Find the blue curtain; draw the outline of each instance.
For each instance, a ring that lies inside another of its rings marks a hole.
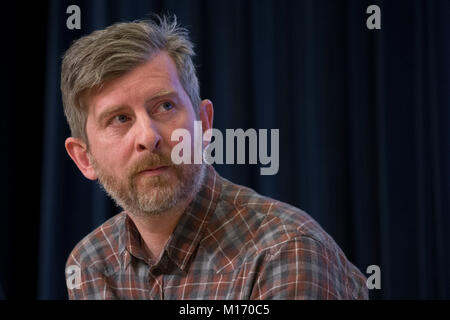
[[[257,165],[217,165],[216,169],[226,178],[251,187],[262,194],[290,203],[307,211],[331,234],[350,259],[365,273],[368,265],[380,265],[382,290],[371,290],[371,299],[411,299],[450,298],[450,18],[450,0],[354,1],[316,0],[278,0],[106,1],[53,1],[46,6],[34,4],[35,11],[25,13],[18,8],[17,21],[32,19],[31,28],[22,28],[13,35],[17,53],[11,53],[5,70],[12,80],[5,90],[6,119],[1,119],[5,145],[2,166],[7,168],[2,202],[6,208],[1,240],[4,257],[0,264],[1,280],[7,298],[22,297],[45,299],[66,299],[64,263],[75,244],[106,219],[120,212],[94,182],[85,179],[64,151],[64,140],[70,133],[63,114],[59,85],[61,56],[74,39],[116,22],[150,17],[150,13],[172,13],[177,15],[181,24],[188,27],[195,45],[202,97],[212,99],[215,107],[215,127],[221,130],[228,128],[280,128],[280,170],[276,176],[261,176]],[[366,8],[373,3],[381,7],[381,30],[368,30]],[[68,30],[66,8],[75,3],[81,8],[81,30]]]

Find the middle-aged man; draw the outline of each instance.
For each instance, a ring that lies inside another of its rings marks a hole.
[[[194,133],[194,120],[200,120],[204,131],[212,127],[213,109],[211,100],[200,100],[198,82],[192,60],[193,48],[186,31],[177,25],[176,19],[166,17],[158,20],[115,24],[77,40],[65,54],[62,65],[61,84],[64,109],[72,134],[65,142],[66,150],[86,178],[99,181],[106,191],[124,211],[111,218],[80,241],[69,256],[66,267],[76,268],[82,273],[78,283],[67,287],[70,299],[368,299],[365,278],[357,268],[349,262],[334,240],[305,212],[289,205],[260,195],[246,187],[222,179],[210,164],[173,164],[170,151],[179,141],[171,141],[172,131],[182,128]]]

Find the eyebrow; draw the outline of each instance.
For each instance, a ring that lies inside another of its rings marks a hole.
[[[97,118],[99,123],[103,123],[105,119],[106,119],[113,114],[125,109],[128,107],[126,104],[121,104],[119,105],[112,106],[110,107],[106,107],[104,111],[101,112]],[[147,104],[154,100],[164,96],[177,95],[176,91],[170,90],[161,90],[145,101],[145,104]]]
[[[147,99],[145,103],[147,104],[152,101],[162,97],[177,95],[177,92],[173,90],[161,90],[152,96],[151,98]]]

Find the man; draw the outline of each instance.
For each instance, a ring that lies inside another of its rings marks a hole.
[[[66,150],[86,178],[99,181],[106,191],[124,211],[107,221],[79,242],[68,258],[67,268],[75,266],[81,271],[81,280],[69,289],[69,298],[74,299],[364,299],[368,297],[364,276],[350,263],[334,241],[311,217],[301,210],[258,194],[248,188],[234,184],[219,176],[211,166],[206,164],[173,164],[170,151],[180,141],[171,141],[171,133],[180,127],[193,133],[195,120],[201,120],[203,131],[213,127],[213,106],[211,101],[200,99],[198,82],[192,60],[193,48],[185,30],[178,27],[175,19],[163,18],[159,22],[143,21],[116,24],[82,38],[72,45],[63,58],[61,81],[64,109],[72,134],[65,142]]]

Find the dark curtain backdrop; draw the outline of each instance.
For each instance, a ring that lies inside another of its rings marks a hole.
[[[371,290],[371,297],[377,299],[411,299],[450,298],[450,0],[377,1],[299,0],[174,1],[58,1],[17,3],[15,10],[3,12],[2,25],[4,40],[2,99],[4,114],[1,118],[2,150],[1,163],[3,179],[1,197],[3,208],[0,229],[0,297],[20,299],[66,299],[64,265],[70,251],[79,240],[111,216],[120,212],[94,182],[85,179],[64,151],[64,140],[70,133],[63,114],[59,84],[61,56],[74,39],[116,22],[149,17],[149,13],[174,13],[189,30],[196,45],[198,71],[202,97],[212,99],[215,107],[215,127],[221,130],[228,128],[280,129],[280,170],[276,176],[261,176],[257,165],[216,165],[217,170],[228,179],[251,187],[261,193],[292,204],[305,210],[327,230],[361,271],[374,264],[381,267],[381,290]],[[369,31],[366,27],[366,8],[371,4],[380,5],[382,15],[382,30]],[[66,8],[73,3],[81,7],[81,30],[68,30]]]

